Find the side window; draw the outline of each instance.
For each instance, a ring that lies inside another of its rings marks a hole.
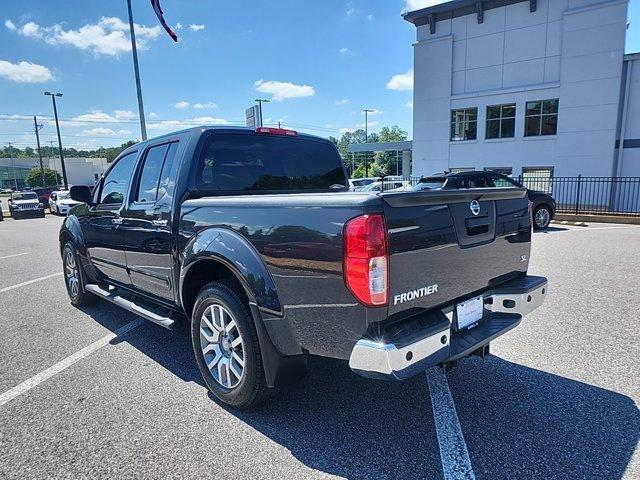
[[[157,194],[158,185],[164,161],[168,148],[168,143],[163,145],[153,146],[147,150],[142,169],[135,201],[138,202],[156,202]]]
[[[162,169],[159,182],[157,198],[160,199],[166,195],[172,195],[175,187],[175,177],[171,177],[172,170],[175,160],[176,154],[178,147],[178,142],[170,143]]]
[[[100,196],[99,204],[107,204],[115,206],[119,206],[123,203],[126,190],[131,178],[135,164],[136,153],[130,153],[120,158],[117,162],[111,169],[103,180]]]

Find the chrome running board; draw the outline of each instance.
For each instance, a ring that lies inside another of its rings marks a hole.
[[[111,291],[106,290],[95,284],[85,284],[85,290],[140,316],[147,320],[170,330],[173,329],[174,320],[168,317],[162,316],[147,309],[122,296],[117,294],[117,290]]]

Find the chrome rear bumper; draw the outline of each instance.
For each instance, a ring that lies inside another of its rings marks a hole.
[[[477,350],[518,325],[523,317],[541,305],[547,292],[547,280],[543,277],[526,276],[504,284],[483,294],[485,311],[482,321],[473,329],[456,332],[453,327],[455,314],[453,305],[412,318],[402,323],[380,328],[372,327],[366,336],[357,342],[350,356],[349,365],[354,372],[366,377],[401,380],[414,375],[432,366],[464,357]]]

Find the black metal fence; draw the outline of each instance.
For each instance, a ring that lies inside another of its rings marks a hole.
[[[640,177],[584,177],[580,175],[576,177],[520,177],[519,182],[529,189],[543,191],[552,195],[557,203],[557,213],[630,216],[640,216]]]
[[[526,175],[512,178],[529,189],[549,193],[555,199],[557,213],[575,214],[610,215],[640,217],[640,177],[588,177],[580,175],[576,177],[535,177]],[[423,177],[382,177],[374,184],[368,187],[374,191],[401,191],[411,190]]]

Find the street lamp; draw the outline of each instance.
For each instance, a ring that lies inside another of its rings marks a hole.
[[[255,102],[257,102],[259,106],[260,125],[262,128],[263,124],[262,104],[263,103],[268,103],[271,101],[268,99],[255,99]]]
[[[363,109],[363,110],[365,117],[365,124],[364,122],[365,130],[365,144],[368,143],[368,113],[376,111],[372,109],[365,109],[367,108]],[[368,177],[368,151],[365,151],[365,177]]]
[[[64,161],[63,149],[62,145],[57,111],[56,102],[55,98],[64,96],[62,93],[54,93],[47,91],[43,94],[52,98],[53,107],[59,147],[59,154],[63,176],[63,181],[65,190],[69,189],[68,188],[68,184],[65,164]]]

